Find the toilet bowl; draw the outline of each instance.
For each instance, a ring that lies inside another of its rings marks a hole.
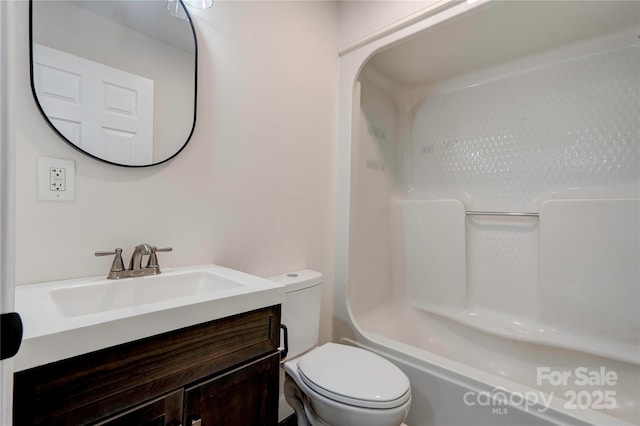
[[[411,402],[410,384],[406,375],[392,363],[378,355],[360,348],[333,343],[318,346],[322,275],[312,270],[302,270],[268,278],[284,285],[286,293],[282,309],[282,322],[288,328],[288,355],[281,380],[281,392],[279,414],[280,422],[294,410],[299,426],[315,425],[330,426],[400,426],[408,413]]]
[[[298,358],[285,362],[284,368],[287,375],[285,389],[285,399],[293,407],[298,419],[298,426],[312,425],[345,426],[396,426],[402,424],[408,413],[411,402],[411,396],[409,380],[403,372],[384,358],[363,349],[332,343],[327,343]]]

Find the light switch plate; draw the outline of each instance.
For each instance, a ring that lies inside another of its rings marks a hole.
[[[75,162],[71,160],[43,157],[38,158],[38,196],[39,200],[57,201],[71,201],[75,200]]]

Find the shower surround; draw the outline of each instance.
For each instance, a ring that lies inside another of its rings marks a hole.
[[[353,332],[345,340],[380,351],[406,367],[419,396],[409,420],[414,424],[539,424],[599,424],[640,423],[640,129],[640,50],[638,36],[639,4],[613,3],[600,9],[603,30],[588,33],[579,24],[593,19],[594,8],[583,1],[540,5],[522,2],[482,7],[429,28],[373,56],[358,75],[353,104],[360,104],[351,141],[350,227],[346,309]],[[474,51],[485,48],[492,58],[475,69],[467,63],[442,65],[434,39],[447,46],[447,35],[454,49]],[[515,29],[527,32],[527,15],[548,20],[546,45],[506,36]],[[414,73],[397,71],[403,58],[409,67],[418,53],[434,60],[422,83]],[[511,414],[491,410],[504,405],[481,407],[468,392],[488,392],[494,401],[511,400]],[[445,405],[459,413],[444,413],[434,387],[451,390]],[[509,17],[511,28],[492,28],[491,21],[504,22]],[[573,28],[563,28],[562,18],[575,18]],[[531,404],[513,397],[528,396]],[[436,76],[438,68],[450,71]]]

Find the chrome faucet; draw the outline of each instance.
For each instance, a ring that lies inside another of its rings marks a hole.
[[[115,255],[111,268],[106,279],[117,279],[161,274],[161,271],[158,262],[156,252],[167,252],[172,251],[172,247],[160,248],[144,243],[136,246],[130,260],[129,269],[124,269],[124,263],[122,259],[122,248],[117,248],[113,251],[99,251],[95,252],[95,256],[100,256]],[[146,266],[142,268],[142,258],[147,255],[149,256]]]

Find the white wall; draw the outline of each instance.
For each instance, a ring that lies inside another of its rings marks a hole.
[[[106,165],[79,154],[53,134],[37,110],[29,88],[27,2],[16,2],[16,19],[25,24],[15,27],[9,59],[15,103],[11,106],[15,126],[14,139],[17,151],[16,226],[16,282],[20,284],[107,273],[111,259],[94,257],[93,251],[122,247],[128,257],[133,246],[142,242],[174,247],[174,252],[160,254],[161,267],[214,263],[262,276],[308,267],[325,273],[325,301],[331,300],[334,169],[337,121],[338,59],[336,52],[337,8],[334,2],[217,2],[211,10],[193,12],[199,45],[198,123],[192,141],[182,154],[166,165],[142,169],[128,169]],[[37,200],[37,160],[39,155],[76,160],[76,202],[43,202]],[[329,305],[325,303],[323,313],[328,328]],[[321,338],[327,339],[329,330],[323,330]]]

